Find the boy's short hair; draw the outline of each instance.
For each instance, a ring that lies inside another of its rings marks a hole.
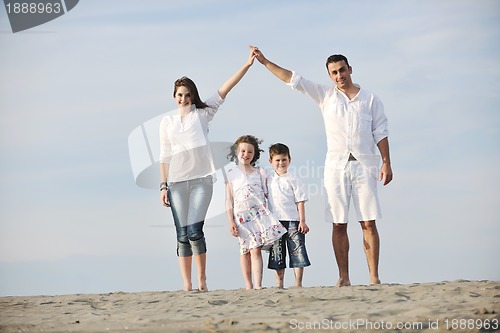
[[[275,143],[269,147],[269,151],[270,159],[271,159],[276,155],[287,155],[290,160],[291,158],[289,147],[284,144],[280,143]]]

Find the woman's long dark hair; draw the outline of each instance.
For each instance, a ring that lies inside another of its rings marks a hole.
[[[198,109],[202,109],[208,107],[208,105],[204,103],[201,99],[199,95],[198,90],[195,84],[192,80],[185,76],[184,76],[179,79],[177,79],[174,83],[174,90],[173,94],[174,98],[179,87],[184,86],[190,91],[192,104],[194,104]]]

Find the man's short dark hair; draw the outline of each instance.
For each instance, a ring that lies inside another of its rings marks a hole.
[[[349,68],[350,66],[348,62],[348,59],[343,55],[339,54],[335,54],[333,55],[332,55],[327,58],[326,64],[327,70],[328,68],[328,64],[333,63],[335,63],[341,61],[345,61],[346,64]]]

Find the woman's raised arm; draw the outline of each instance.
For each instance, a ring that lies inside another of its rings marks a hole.
[[[253,63],[256,55],[254,53],[254,49],[250,47],[250,54],[246,63],[232,76],[219,88],[218,92],[221,98],[225,99],[227,95],[237,83],[241,80]]]

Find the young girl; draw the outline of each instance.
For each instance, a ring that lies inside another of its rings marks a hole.
[[[226,195],[226,205],[231,234],[238,238],[240,246],[240,263],[246,289],[262,289],[262,283],[263,265],[261,251],[262,247],[270,245],[280,238],[286,233],[286,229],[270,212],[266,204],[267,188],[265,170],[259,167],[255,167],[255,163],[259,159],[261,150],[259,146],[260,140],[253,136],[247,135],[238,138],[232,147],[229,156],[231,160],[236,162],[237,166],[227,171]],[[252,283],[252,272],[254,284]]]

